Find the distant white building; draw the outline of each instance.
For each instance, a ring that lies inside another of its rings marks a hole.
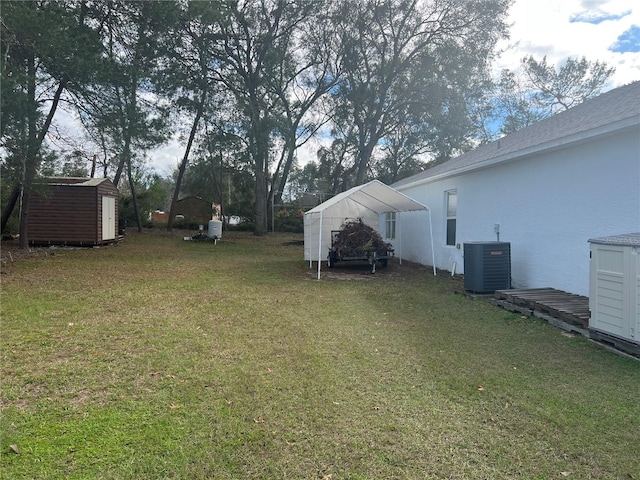
[[[463,273],[463,246],[465,242],[500,240],[511,244],[511,268],[512,286],[518,288],[551,287],[583,295],[589,293],[589,239],[640,231],[640,81],[610,91],[573,108],[396,183],[392,187],[430,208],[432,217],[435,264],[441,269]],[[393,243],[404,259],[429,265],[433,264],[427,223],[420,219],[419,213],[402,213],[402,221],[398,223],[400,243]]]

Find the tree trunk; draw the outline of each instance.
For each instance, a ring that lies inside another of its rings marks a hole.
[[[372,140],[359,149],[358,158],[358,164],[355,182],[357,186],[365,183],[368,168],[373,150],[376,143]]]
[[[286,142],[285,147],[287,150],[287,158],[282,169],[278,183],[271,188],[278,188],[271,196],[274,204],[280,204],[282,200],[282,194],[285,188],[293,163],[295,156],[295,139],[291,145],[290,141]]]
[[[123,148],[113,182],[117,189],[123,171],[125,166],[129,167],[131,160],[131,139],[133,135],[133,131],[135,124],[135,117],[137,113],[137,78],[134,74],[129,83],[130,91],[127,93],[127,86],[123,87],[124,98],[130,97],[130,104],[125,106],[124,112],[122,108],[123,104],[122,96],[120,94],[120,87],[116,86],[116,91],[120,112],[119,112],[122,134],[124,138],[124,144]]]
[[[255,213],[256,213],[254,234],[260,236],[266,234],[267,208],[266,197],[267,193],[266,182],[266,177],[264,169],[264,159],[259,160],[261,161],[256,160],[255,172],[256,176],[255,195],[256,208]]]
[[[172,232],[176,206],[183,178],[188,162],[190,151],[197,131],[198,125],[202,115],[206,98],[206,92],[203,92],[197,110],[195,118],[193,122],[188,141],[183,158],[180,164],[170,208],[167,224],[167,231]]]
[[[220,169],[219,174],[219,178],[217,182],[215,181],[216,175],[216,166],[212,155],[210,153],[210,157],[212,168],[212,176],[214,189],[213,192],[213,198],[219,198],[219,203],[220,209],[218,212],[219,219],[223,221],[225,214],[225,207],[223,187],[223,155],[222,148],[220,145],[218,154],[219,158],[219,165]]]
[[[269,135],[268,120],[262,117],[257,98],[252,94],[254,107],[252,113],[252,118],[251,133],[253,144],[252,152],[254,159],[255,189],[255,223],[254,234],[258,236],[264,235],[267,230],[267,180],[266,171],[268,164],[269,140]]]
[[[119,157],[118,167],[114,176],[113,184],[117,189],[125,165],[127,165],[130,161],[130,136],[128,133],[128,128],[123,132],[125,137],[123,151]]]
[[[36,170],[37,156],[37,151],[35,146],[37,139],[36,133],[37,113],[37,106],[35,96],[36,82],[35,59],[31,54],[27,60],[27,72],[28,82],[27,89],[29,101],[30,102],[28,115],[27,150],[24,159],[20,217],[20,233],[19,248],[24,249],[28,249],[28,213],[29,197]]]
[[[137,201],[137,198],[135,190],[135,186],[132,175],[131,159],[129,154],[129,160],[127,164],[127,174],[130,188],[131,192],[132,200],[138,231],[140,234],[142,231],[142,223]]]
[[[47,132],[51,124],[61,97],[66,85],[66,81],[61,81],[56,90],[48,115],[42,128],[37,135],[37,102],[35,97],[36,81],[36,69],[34,56],[30,56],[27,63],[28,81],[28,93],[31,103],[28,124],[28,143],[27,152],[24,162],[20,219],[20,233],[19,248],[24,249],[28,249],[28,209],[30,197],[39,162],[39,152]]]
[[[2,213],[1,226],[0,231],[4,232],[5,230],[6,224],[16,204],[21,192],[22,188],[21,183],[18,183],[13,189],[7,202],[4,208]]]
[[[37,133],[37,115],[38,103],[36,99],[36,64],[34,55],[30,54],[27,60],[28,95],[30,104],[28,118],[28,144],[26,157],[24,161],[21,202],[20,221],[20,232],[19,249],[27,249],[29,244],[28,233],[28,210],[34,181],[39,164],[40,149],[53,120],[59,102],[67,84],[67,78],[62,78],[55,92],[49,112],[39,133]],[[17,198],[10,202],[11,208],[2,217],[2,230],[16,202]],[[83,24],[86,7],[85,2],[81,2],[79,24]]]

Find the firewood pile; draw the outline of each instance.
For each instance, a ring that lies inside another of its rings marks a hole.
[[[341,230],[333,232],[331,253],[332,252],[340,257],[354,257],[367,256],[375,253],[379,256],[386,256],[389,252],[393,252],[393,248],[391,244],[384,242],[382,238],[378,232],[361,221],[361,219],[347,221],[341,226]]]

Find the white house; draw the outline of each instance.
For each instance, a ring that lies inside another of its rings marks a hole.
[[[402,213],[402,222],[398,225],[402,258],[428,265],[432,264],[432,253],[426,239],[433,233],[436,268],[463,273],[463,246],[465,242],[502,241],[511,243],[511,285],[516,288],[550,287],[582,295],[589,295],[589,239],[640,231],[640,81],[608,92],[577,106],[392,185],[395,189],[431,208],[433,232],[429,232],[424,221],[410,222],[415,213]]]

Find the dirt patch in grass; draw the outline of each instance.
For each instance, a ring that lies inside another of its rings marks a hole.
[[[387,267],[378,267],[375,273],[371,274],[369,265],[364,262],[346,262],[338,263],[334,268],[329,268],[323,263],[321,270],[321,279],[332,280],[367,280],[372,281],[397,278],[426,277],[434,276],[432,267],[422,265],[412,262],[402,260],[402,264],[398,259],[390,259],[388,263]],[[444,270],[437,270],[435,276],[442,288],[448,289],[452,292],[460,291],[464,291],[464,283],[462,275],[453,275],[449,272]],[[308,270],[307,277],[317,279],[317,263],[314,262],[313,267]]]

